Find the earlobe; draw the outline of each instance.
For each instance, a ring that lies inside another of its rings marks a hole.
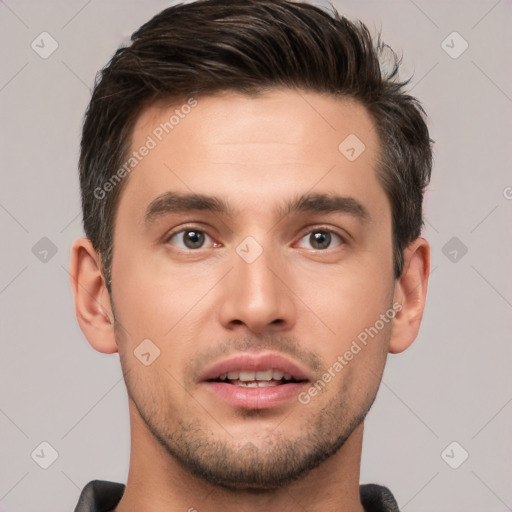
[[[71,256],[70,273],[70,279],[74,297],[76,316],[81,329],[89,342],[94,349],[103,353],[112,353],[117,352],[117,347],[114,330],[114,320],[108,292],[102,272],[100,259],[90,240],[86,238],[80,238],[73,244]]]
[[[424,238],[418,238],[410,244],[404,251],[404,269],[402,275],[396,282],[395,286],[394,303],[400,304],[401,308],[394,318],[389,349],[389,353],[399,353],[405,350],[412,344],[418,333],[425,305],[428,280],[430,269],[430,246]]]

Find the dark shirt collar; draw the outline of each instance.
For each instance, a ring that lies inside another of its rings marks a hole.
[[[111,512],[117,505],[121,499],[125,489],[125,485],[119,483],[97,480],[90,482],[84,487],[74,512]],[[390,491],[385,487],[373,484],[360,485],[360,496],[361,502],[366,512],[399,512],[398,506],[395,499]]]

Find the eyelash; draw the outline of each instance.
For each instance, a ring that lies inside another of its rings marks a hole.
[[[317,232],[327,233],[334,237],[338,237],[339,241],[338,247],[342,246],[347,244],[346,237],[335,231],[329,228],[324,227],[320,226],[312,229],[300,237],[299,241],[303,239],[307,236]],[[167,244],[171,242],[172,238],[181,233],[185,233],[189,231],[193,231],[202,233],[211,239],[213,238],[203,229],[199,229],[194,225],[181,227],[180,229],[170,233],[165,239],[165,243]],[[201,247],[197,249],[192,249],[188,248],[179,250],[187,252],[195,252],[205,248]],[[330,247],[326,249],[311,249],[311,250],[320,252],[324,252],[334,248]]]

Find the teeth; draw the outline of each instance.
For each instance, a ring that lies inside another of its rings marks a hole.
[[[232,383],[233,384],[240,387],[251,387],[249,388],[266,387],[277,386],[280,384],[276,381],[259,381],[245,382],[240,380]]]
[[[219,376],[219,380],[224,381],[228,380],[231,381],[238,381],[244,383],[258,382],[258,384],[263,383],[268,383],[274,381],[280,381],[284,379],[288,381],[292,380],[291,374],[284,373],[278,370],[268,369],[269,370],[251,371],[231,372],[225,373]],[[248,387],[257,387],[252,385],[251,385]]]
[[[273,375],[273,371],[271,370],[267,370],[265,371],[257,371],[256,374],[256,380],[268,381],[272,380]]]
[[[239,376],[238,379],[242,381],[254,381],[255,379],[255,372],[253,371],[241,371],[243,372],[239,372]]]

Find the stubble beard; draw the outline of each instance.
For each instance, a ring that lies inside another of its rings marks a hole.
[[[164,414],[161,408],[154,408],[155,401],[136,400],[128,387],[130,397],[149,431],[170,456],[187,472],[215,486],[237,492],[270,492],[302,478],[329,458],[338,452],[353,432],[364,420],[374,401],[377,390],[355,409],[347,400],[333,399],[313,414],[297,428],[293,427],[299,433],[293,440],[286,436],[286,424],[294,420],[294,413],[290,414],[280,425],[278,420],[275,428],[256,445],[249,441],[239,442],[222,429],[223,439],[216,438],[207,425],[208,420],[215,421],[205,412],[205,419],[184,414],[176,420],[176,411],[170,409]],[[300,413],[302,407],[315,407],[312,402],[307,405],[297,405]],[[258,411],[245,411],[244,415],[258,415]]]

